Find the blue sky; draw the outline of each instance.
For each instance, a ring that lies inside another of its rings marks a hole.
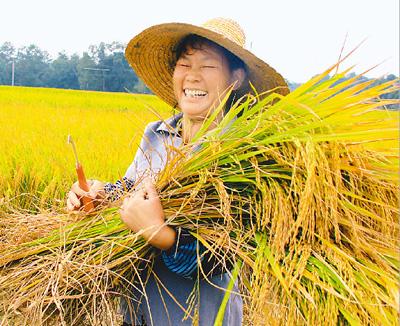
[[[264,0],[204,0],[198,1],[158,0],[112,0],[36,0],[3,0],[0,7],[2,12],[0,23],[0,44],[8,40],[17,47],[33,43],[48,51],[52,56],[63,50],[70,54],[75,52],[81,54],[91,44],[116,41],[127,43],[131,37],[145,28],[155,24],[175,21],[198,24],[215,17],[226,17],[234,19],[243,27],[247,36],[247,48],[272,66],[286,78],[292,81],[303,82],[336,62],[346,37],[345,52],[352,50],[355,46],[365,39],[364,43],[343,65],[343,69],[356,64],[354,71],[361,72],[382,63],[366,76],[377,77],[390,73],[399,74],[399,0],[282,0],[278,1]]]

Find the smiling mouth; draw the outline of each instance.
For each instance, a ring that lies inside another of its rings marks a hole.
[[[205,91],[194,89],[184,89],[184,93],[186,97],[197,98],[203,97],[207,95],[208,93]]]

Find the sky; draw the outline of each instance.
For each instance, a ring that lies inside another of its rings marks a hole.
[[[366,75],[369,77],[379,77],[392,73],[399,76],[399,0],[222,0],[200,0],[196,1],[156,0],[0,0],[0,44],[8,41],[17,47],[34,44],[47,51],[54,58],[59,52],[64,51],[69,54],[76,53],[80,55],[88,49],[89,45],[117,41],[126,44],[133,36],[152,25],[169,22],[179,22],[195,24],[201,24],[211,18],[224,17],[236,20],[243,28],[247,37],[246,47],[260,58],[272,66],[288,80],[296,82],[305,82],[314,75],[322,72],[337,61],[343,47],[343,53],[349,52],[363,41],[362,45],[341,65],[343,69],[355,65],[354,72],[360,73],[380,64]]]

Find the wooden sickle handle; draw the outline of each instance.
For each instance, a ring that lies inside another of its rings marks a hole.
[[[80,188],[85,191],[88,192],[90,189],[85,176],[82,165],[78,162],[76,165],[76,170],[78,178],[78,183]],[[94,210],[94,208],[93,199],[89,197],[83,196],[81,198],[83,205],[83,209],[85,212],[89,212]]]

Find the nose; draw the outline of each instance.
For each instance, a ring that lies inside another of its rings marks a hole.
[[[192,66],[187,70],[185,78],[187,82],[196,82],[200,81],[201,78],[200,69],[196,67]]]

